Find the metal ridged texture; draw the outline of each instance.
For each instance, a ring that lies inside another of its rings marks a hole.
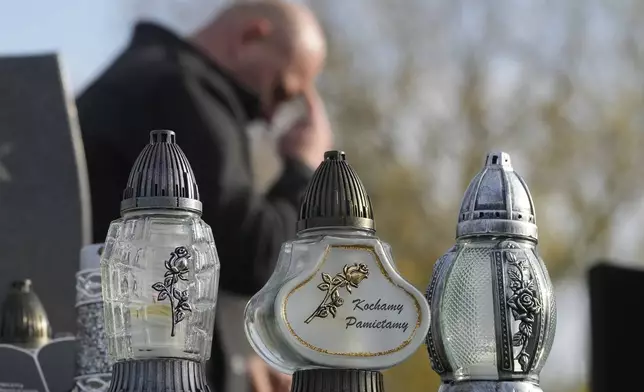
[[[150,142],[139,155],[132,168],[123,196],[121,204],[121,213],[139,209],[157,209],[162,208],[186,210],[201,213],[203,204],[199,201],[199,193],[194,174],[186,156],[176,143],[176,137],[174,131],[164,130],[155,130],[150,133]]]
[[[302,202],[297,227],[298,231],[327,227],[345,227],[361,229],[375,230],[375,225],[372,204],[363,184],[354,170],[346,161],[345,153],[341,151],[329,151],[325,153],[324,160],[317,169],[307,189]]]
[[[502,152],[492,152],[487,155],[484,167],[473,179],[465,192],[460,209],[457,228],[457,238],[470,236],[491,235],[520,237],[534,241],[538,241],[538,234],[534,204],[528,188],[523,178],[516,173],[512,166],[509,154]]]
[[[291,392],[385,392],[383,374],[377,371],[334,369],[314,369],[308,370],[298,371],[294,373],[291,389]]]
[[[30,348],[36,348],[45,344],[51,339],[52,333],[51,327],[45,310],[41,302],[38,297],[33,291],[31,287],[31,280],[26,280],[13,282],[2,307],[2,321],[0,329],[0,343],[19,345]]]
[[[206,380],[204,365],[194,361],[168,358],[160,359],[138,360],[118,362],[113,366],[111,383],[108,392],[211,392]]]

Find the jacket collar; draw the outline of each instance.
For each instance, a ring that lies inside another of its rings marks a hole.
[[[244,86],[237,81],[224,69],[217,64],[198,49],[187,41],[181,38],[169,30],[152,22],[139,22],[135,27],[134,34],[130,45],[134,47],[141,46],[153,46],[160,45],[172,52],[180,54],[187,54],[196,57],[199,61],[204,63],[210,71],[219,74],[230,86],[234,91],[249,119],[255,119],[261,117],[261,104],[258,95],[250,91]]]

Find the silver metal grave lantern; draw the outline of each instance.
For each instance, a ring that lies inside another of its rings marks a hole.
[[[549,354],[554,338],[556,322],[556,310],[552,287],[546,268],[537,251],[538,239],[534,203],[524,180],[514,171],[508,153],[499,152],[487,154],[484,168],[474,177],[464,195],[459,214],[455,245],[436,262],[427,297],[432,313],[432,320],[427,342],[432,367],[442,378],[441,392],[476,392],[481,391],[520,392],[539,392],[539,374]]]
[[[390,246],[375,236],[375,224],[371,202],[361,181],[341,151],[329,151],[315,173],[301,204],[297,238],[283,244],[275,271],[267,283],[248,303],[245,314],[246,334],[253,348],[268,364],[285,373],[294,373],[292,392],[381,392],[384,388],[381,370],[394,366],[412,355],[422,343],[429,327],[429,308],[422,294],[400,276],[395,266]]]
[[[104,248],[103,244],[84,245],[80,253],[80,268],[76,275],[76,287],[77,335],[78,347],[76,355],[76,371],[74,392],[103,392],[108,391],[113,363],[108,354],[107,341],[105,334],[104,311],[101,288],[100,258]]]
[[[219,273],[219,263],[211,228],[200,218],[202,205],[192,169],[185,155],[176,143],[174,131],[153,131],[150,135],[150,142],[142,151],[133,166],[121,203],[121,218],[111,222],[101,260],[101,272],[106,330],[110,354],[115,362],[109,391],[209,391],[203,366],[210,356]]]

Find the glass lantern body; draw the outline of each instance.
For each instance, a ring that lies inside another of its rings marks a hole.
[[[551,283],[545,265],[539,256],[534,242],[505,238],[480,237],[462,239],[437,261],[427,295],[434,316],[427,339],[427,343],[433,368],[445,382],[467,380],[526,380],[536,382],[548,356],[554,339],[556,322],[556,307]]]
[[[395,365],[410,356],[422,342],[429,326],[429,308],[421,293],[401,278],[394,265],[390,247],[367,231],[320,229],[300,234],[296,240],[284,243],[274,273],[264,287],[248,303],[245,313],[245,329],[250,344],[262,359],[283,373],[316,368],[383,369]]]
[[[106,332],[110,354],[114,361],[166,357],[205,361],[210,358],[220,266],[211,229],[198,215],[190,212],[166,210],[152,210],[126,213],[121,219],[113,221],[110,226],[101,260],[101,270]]]

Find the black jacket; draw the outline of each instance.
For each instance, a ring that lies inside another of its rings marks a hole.
[[[245,129],[250,120],[259,117],[260,107],[258,98],[243,88],[195,48],[171,33],[155,25],[142,23],[137,26],[131,43],[115,62],[78,98],[77,105],[89,172],[93,211],[94,241],[103,243],[110,222],[119,216],[120,199],[133,163],[148,140],[150,129],[170,129],[177,133],[177,142],[188,158],[194,171],[203,204],[203,218],[212,228],[221,264],[220,289],[250,296],[260,289],[273,271],[281,243],[294,237],[299,200],[313,172],[298,161],[286,160],[283,174],[265,196],[254,192],[249,153],[250,145]],[[220,346],[214,342],[212,358],[215,386],[221,392],[223,366]]]

